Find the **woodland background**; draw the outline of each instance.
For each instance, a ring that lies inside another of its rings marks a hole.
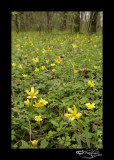
[[[98,30],[102,31],[103,12],[101,11],[79,11],[81,12],[73,11],[23,11],[15,12],[16,11],[12,12],[12,30],[14,30],[18,32],[27,31],[31,31],[48,32],[52,32],[63,31],[71,34],[77,32],[85,32],[85,31],[89,34],[90,34],[97,31]]]

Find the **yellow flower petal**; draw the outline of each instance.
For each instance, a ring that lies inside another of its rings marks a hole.
[[[72,117],[71,120],[72,121],[76,118],[74,117]]]
[[[25,90],[28,95],[30,95],[30,92],[27,90]]]
[[[41,115],[37,116],[35,116],[35,121],[42,121],[43,119],[42,120]]]
[[[74,112],[77,113],[77,109],[75,105],[73,106],[74,108]]]
[[[76,116],[77,120],[78,119],[82,116],[82,113],[77,113]]]
[[[52,69],[52,72],[55,72],[55,69]]]
[[[35,96],[33,96],[33,98],[38,98]]]
[[[90,104],[91,103],[88,103],[84,104],[88,107]]]
[[[32,87],[31,90],[32,93],[34,93],[34,87]]]
[[[70,108],[68,108],[68,111],[73,114],[75,112]]]
[[[25,105],[29,106],[30,103],[28,98],[27,101],[24,101]]]
[[[78,73],[78,70],[74,70],[74,73]]]
[[[27,96],[27,98],[31,98],[31,96]]]
[[[71,117],[71,114],[64,114],[65,117]]]
[[[34,94],[35,95],[37,95],[39,93],[38,89]]]
[[[38,140],[34,140],[30,142],[33,144],[31,145],[36,146],[38,142]]]

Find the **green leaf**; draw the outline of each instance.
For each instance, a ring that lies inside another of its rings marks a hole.
[[[100,100],[98,98],[96,101],[95,99],[95,104],[99,104],[100,102]]]
[[[62,128],[64,124],[64,122],[62,120],[60,123],[60,128]]]
[[[74,119],[72,122],[71,120],[71,125],[75,127],[76,125],[76,121]]]
[[[95,117],[97,118],[92,118],[92,119],[87,121],[87,123],[90,122],[103,118],[101,117]]]
[[[54,131],[49,131],[48,134],[49,136],[53,136],[56,132]]]
[[[51,120],[51,122],[54,126],[59,127],[59,125],[57,121]]]
[[[45,139],[40,142],[42,143],[40,143],[43,148],[46,148],[48,145],[48,141],[46,141]]]
[[[97,136],[101,136],[102,135],[102,131],[100,130],[97,131]]]
[[[13,135],[11,135],[11,140],[16,140],[16,137]]]
[[[88,148],[90,148],[90,144],[89,135],[89,131],[88,133],[86,126],[85,129],[85,136]]]
[[[62,128],[57,128],[57,131],[60,131],[61,129]]]
[[[81,100],[81,103],[87,103],[89,99],[85,97],[84,96]]]
[[[82,144],[80,139],[77,133],[75,133],[75,134],[77,141],[81,148],[82,148]]]

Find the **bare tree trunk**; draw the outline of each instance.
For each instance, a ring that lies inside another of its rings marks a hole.
[[[100,26],[100,13],[99,11],[97,17],[97,21],[96,28],[98,28],[99,30]]]
[[[74,25],[74,30],[75,32],[79,32],[80,30],[80,12],[77,12],[75,15],[74,19],[75,27]]]
[[[63,20],[62,18],[62,20],[61,29],[64,30],[66,29],[66,25],[67,17],[67,12],[65,10],[62,15]]]
[[[81,10],[80,15],[80,30],[84,29],[83,28],[83,12]]]
[[[70,27],[71,31],[71,35],[73,32],[73,16],[70,21],[71,23]]]
[[[91,12],[90,19],[91,26],[90,29],[90,33],[92,33],[96,32],[96,28],[98,28],[96,26],[97,22],[98,12]]]
[[[50,19],[49,12],[47,10],[47,32],[49,32],[49,23]]]
[[[17,33],[19,33],[20,30],[19,27],[20,29],[19,25],[18,14],[16,14],[15,17],[15,24]]]

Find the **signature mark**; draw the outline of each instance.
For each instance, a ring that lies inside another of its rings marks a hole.
[[[92,148],[91,150],[85,151],[84,150],[76,151],[76,154],[80,154],[78,155],[83,158],[90,159],[98,156],[102,156],[103,155],[99,153],[98,149],[93,150]]]

